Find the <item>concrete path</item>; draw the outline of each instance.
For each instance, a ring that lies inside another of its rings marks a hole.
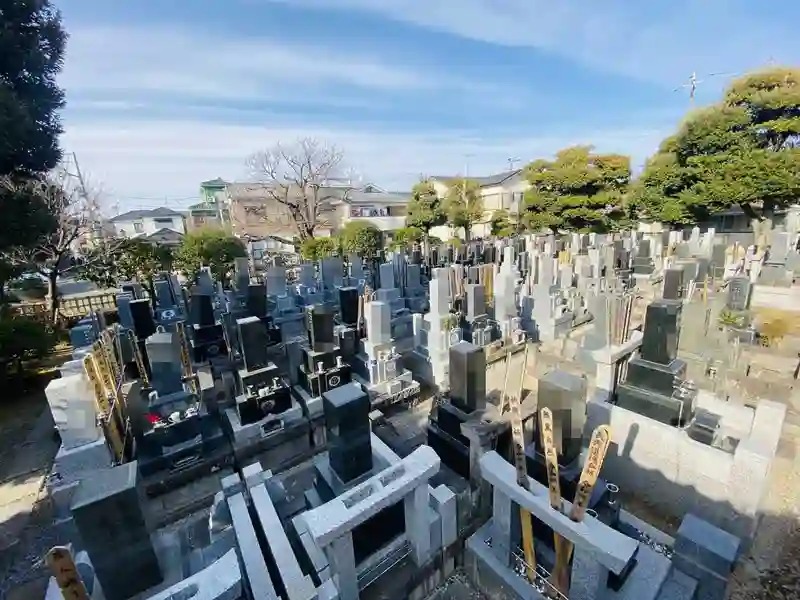
[[[44,484],[44,480],[51,467],[58,446],[53,435],[53,422],[50,410],[44,410],[22,444],[14,448],[13,454],[0,464],[0,552],[15,544],[26,524],[31,511],[39,497]]]
[[[38,537],[31,535],[31,518],[38,501],[46,495],[44,488],[45,478],[51,467],[58,445],[53,436],[53,423],[50,411],[45,407],[21,442],[8,449],[0,459],[0,583],[0,599],[6,599],[31,597],[30,587],[18,585],[32,578],[36,580],[37,596],[41,587],[41,573],[33,574],[34,570],[41,571],[41,567],[35,564],[33,554],[38,555],[41,549],[37,547],[32,552],[28,552],[31,539]]]

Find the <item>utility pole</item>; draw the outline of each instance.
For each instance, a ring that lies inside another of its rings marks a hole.
[[[99,207],[97,203],[97,198],[90,195],[86,185],[86,181],[80,168],[76,153],[71,153],[75,168],[75,176],[78,181],[78,192],[80,196],[85,204],[88,215],[88,225],[90,240],[99,237],[105,237],[105,232],[99,214]]]
[[[674,89],[673,92],[678,92],[688,88],[689,92],[689,98],[690,106],[694,107],[696,91],[698,85],[705,82],[705,79],[698,79],[696,72],[692,72],[687,81],[679,87]],[[735,73],[718,72],[720,73],[710,73],[705,77],[734,76],[737,74]]]

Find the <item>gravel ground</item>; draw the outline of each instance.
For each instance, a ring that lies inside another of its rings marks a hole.
[[[440,586],[430,595],[425,600],[487,600],[485,595],[478,591],[463,571],[458,569]]]
[[[780,447],[770,475],[771,481],[764,508],[765,516],[750,550],[737,566],[730,583],[728,593],[729,600],[797,600],[800,595],[800,512],[800,464],[797,459],[800,454],[800,413],[795,405],[789,407]],[[800,397],[795,402],[800,403]]]

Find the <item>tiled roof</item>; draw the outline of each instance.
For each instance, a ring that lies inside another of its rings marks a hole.
[[[129,221],[133,221],[145,218],[170,217],[182,216],[182,213],[173,210],[165,207],[159,207],[154,209],[134,210],[116,216],[110,219],[111,222]]]
[[[517,169],[483,177],[468,177],[469,180],[475,181],[482,187],[488,187],[498,185],[520,173],[522,169]],[[432,176],[431,179],[439,181],[443,183],[447,183],[463,178],[460,176]]]
[[[183,239],[183,235],[180,233],[171,229],[163,228],[145,237],[148,241],[157,242],[179,242]]]

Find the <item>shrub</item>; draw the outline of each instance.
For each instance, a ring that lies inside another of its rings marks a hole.
[[[57,335],[51,324],[30,316],[11,316],[7,315],[0,318],[0,366],[3,374],[8,374],[9,369],[13,367],[17,374],[21,374],[23,362],[43,358],[51,353],[57,342]]]

